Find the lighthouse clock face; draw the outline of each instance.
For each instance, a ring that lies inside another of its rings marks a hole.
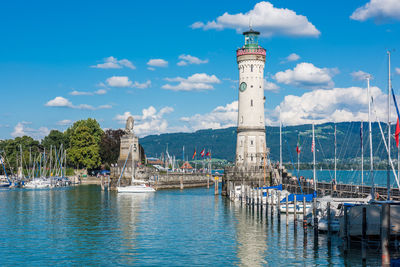
[[[242,82],[239,87],[239,89],[242,93],[243,92],[246,90],[247,86],[248,85],[244,82]]]

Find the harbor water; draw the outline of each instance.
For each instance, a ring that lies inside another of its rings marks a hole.
[[[277,210],[252,208],[232,202],[220,196],[214,196],[214,187],[178,190],[161,190],[153,194],[121,194],[101,191],[99,186],[91,185],[83,185],[74,187],[45,190],[27,190],[17,189],[0,191],[0,240],[1,266],[31,265],[36,266],[58,265],[103,266],[127,265],[152,266],[225,266],[229,265],[244,266],[311,266],[315,265],[330,266],[343,265],[356,266],[361,265],[360,249],[352,249],[346,257],[340,248],[341,240],[334,235],[329,241],[327,236],[320,234],[315,241],[312,228],[304,229],[300,218],[295,225],[291,214],[288,227],[284,214],[278,221]],[[380,255],[375,248],[368,252],[367,265],[380,265]]]

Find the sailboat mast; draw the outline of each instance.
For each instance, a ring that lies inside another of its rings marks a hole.
[[[131,145],[131,151],[132,167],[132,173],[131,184],[133,185],[135,177],[134,176],[135,171],[134,156],[133,145]]]
[[[282,151],[282,124],[281,115],[280,118],[280,163],[279,165],[281,171],[283,166]]]
[[[334,126],[334,179],[336,185],[337,179],[337,147],[336,130],[336,123]]]
[[[362,191],[363,193],[363,188],[364,172],[364,157],[363,152],[364,154],[363,143],[363,121],[361,121],[360,135],[361,143],[361,178]]]
[[[391,55],[390,51],[387,51],[388,57],[388,104],[388,130],[388,155],[387,174],[387,200],[390,200],[390,164],[391,158],[390,160],[391,146],[391,137],[390,118],[390,108],[391,88]]]
[[[312,141],[313,163],[313,172],[314,178],[313,176],[314,188],[314,192],[316,192],[317,188],[316,170],[316,166],[315,151],[316,150],[315,143],[315,137],[314,122],[312,125]]]
[[[374,182],[373,163],[373,159],[372,140],[372,135],[371,116],[371,105],[370,86],[370,78],[371,77],[367,76],[367,85],[368,105],[368,114],[369,130],[370,158],[370,175],[372,184],[371,191],[372,198],[375,199],[375,186]]]

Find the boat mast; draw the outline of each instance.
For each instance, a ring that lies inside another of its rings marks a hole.
[[[361,143],[361,178],[362,194],[364,190],[363,189],[364,171],[364,160],[363,151],[364,153],[363,146],[363,121],[361,121],[360,135]]]
[[[132,173],[131,184],[133,185],[135,177],[134,178],[135,171],[134,156],[133,145],[131,145],[131,151],[132,167]]]
[[[388,123],[387,121],[388,127],[388,155],[387,174],[387,200],[390,200],[390,164],[391,158],[390,160],[391,146],[391,137],[390,118],[390,108],[391,88],[391,64],[390,60],[391,58],[391,54],[389,50],[387,51],[388,57],[388,101],[387,105],[388,111]]]
[[[313,160],[313,172],[314,178],[313,176],[314,188],[314,192],[316,192],[317,188],[316,170],[316,166],[315,151],[316,150],[315,145],[315,137],[314,122],[312,125],[312,144]]]
[[[368,76],[366,77],[367,81],[367,85],[368,105],[368,115],[369,129],[370,157],[370,175],[372,183],[371,192],[372,198],[375,199],[375,186],[374,182],[373,163],[373,159],[372,140],[372,135],[371,116],[371,105],[370,86],[370,76]]]
[[[279,167],[281,171],[283,166],[282,151],[282,127],[281,112],[280,113],[280,162]]]
[[[336,158],[337,154],[337,145],[336,132],[337,134],[336,129],[336,123],[334,126],[334,180],[336,185],[337,179],[337,156]]]

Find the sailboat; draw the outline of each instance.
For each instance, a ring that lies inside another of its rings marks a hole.
[[[118,180],[117,192],[120,193],[151,193],[156,191],[154,188],[146,184],[145,181],[141,180],[136,180],[135,177],[135,163],[133,154],[132,149],[133,151],[133,145],[131,145],[125,162],[122,171]],[[122,178],[127,162],[129,158],[129,155],[131,155],[132,161],[132,170],[131,185],[127,186],[120,186],[120,179]]]

